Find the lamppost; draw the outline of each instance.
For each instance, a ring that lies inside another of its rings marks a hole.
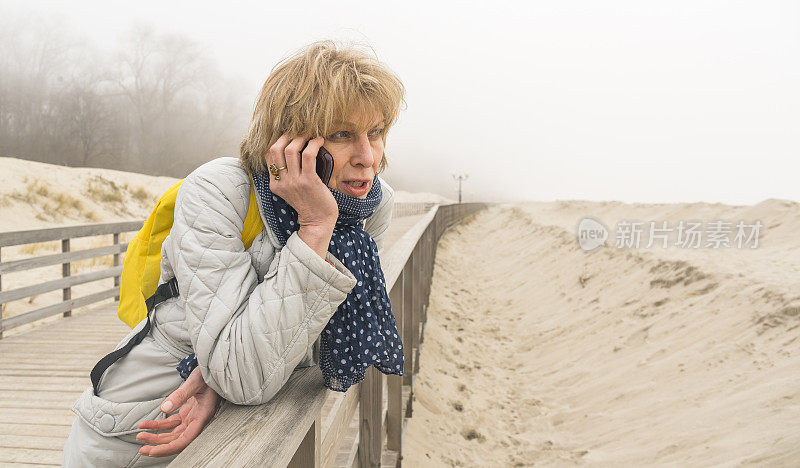
[[[466,180],[468,177],[468,173],[463,173],[465,174],[452,174],[453,178],[458,181],[459,186],[458,187],[458,203],[462,203],[462,181]]]

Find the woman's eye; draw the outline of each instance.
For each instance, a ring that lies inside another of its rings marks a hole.
[[[385,129],[374,129],[376,130],[372,130],[370,133],[371,136],[376,137],[381,136],[384,130]]]
[[[348,132],[346,131],[340,131],[331,135],[332,138],[345,138],[348,136]]]

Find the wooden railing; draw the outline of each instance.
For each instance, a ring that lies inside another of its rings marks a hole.
[[[4,331],[57,314],[69,317],[73,309],[91,304],[113,297],[118,301],[119,291],[119,281],[122,269],[120,253],[124,255],[128,245],[119,243],[121,233],[140,230],[144,220],[113,223],[100,223],[31,230],[0,232],[0,260],[2,260],[2,248],[49,241],[61,241],[61,253],[4,262],[0,263],[0,339]],[[22,271],[58,264],[62,265],[61,278],[37,283],[29,286],[3,291],[2,286],[2,275]],[[3,317],[2,304],[62,289],[62,301],[57,303],[7,318]],[[71,275],[71,263],[113,254],[113,266],[107,269],[75,275]],[[76,298],[72,297],[72,286],[96,281],[114,277],[114,287],[109,289]],[[99,235],[112,235],[111,245],[74,251],[70,249],[70,239]]]
[[[345,465],[355,467],[400,466],[406,421],[412,414],[412,401],[415,377],[419,369],[419,356],[427,315],[427,304],[437,242],[444,230],[487,205],[481,203],[444,205],[434,208],[381,255],[381,263],[392,307],[404,346],[404,376],[385,375],[370,366],[363,381],[343,393],[329,391],[324,387],[319,366],[296,369],[282,389],[268,403],[257,406],[239,406],[225,402],[217,415],[194,442],[175,459],[170,466],[217,466],[322,467],[331,466],[340,450],[345,449],[349,455]],[[347,428],[358,410],[358,436],[347,447],[343,447]],[[323,421],[322,408],[330,394],[335,401]]]
[[[428,212],[437,203],[425,202],[413,202],[409,203],[394,203],[393,216],[397,217],[423,214]]]
[[[348,466],[399,466],[406,418],[410,417],[415,375],[419,368],[419,355],[426,320],[427,304],[436,245],[444,230],[487,205],[476,203],[447,205],[413,204],[396,204],[394,217],[430,211],[387,250],[382,253],[381,262],[393,310],[404,345],[404,376],[385,376],[373,367],[369,368],[363,381],[344,393],[331,392],[324,387],[319,366],[297,369],[274,398],[261,406],[240,406],[224,403],[219,413],[198,438],[173,461],[174,466],[281,466],[320,467],[332,464],[343,444],[350,423],[357,410],[359,415],[359,435],[346,449],[349,454]],[[0,232],[0,305],[52,291],[62,290],[62,301],[14,316],[4,318],[0,307],[0,339],[3,331],[59,314],[70,316],[71,310],[113,297],[118,300],[122,258],[129,244],[120,242],[120,234],[139,230],[145,220],[114,223],[101,223],[22,231]],[[4,274],[62,264],[61,278],[3,291],[2,278]],[[2,262],[2,248],[60,240],[62,253]],[[113,266],[106,269],[71,275],[71,262],[113,255]],[[72,297],[72,286],[114,277],[114,287],[77,298]],[[111,234],[111,245],[78,250],[70,250],[70,239]],[[334,404],[323,421],[322,409],[330,392],[335,394]]]
[[[124,255],[127,249],[128,243],[120,243],[120,234],[137,231],[142,227],[144,219],[124,222],[83,224],[40,229],[0,232],[0,340],[4,331],[58,314],[68,317],[73,309],[85,306],[113,297],[119,300],[119,285]],[[24,271],[58,264],[62,265],[61,277],[9,290],[3,290],[3,275],[11,273]],[[4,317],[2,306],[11,302],[32,297],[59,289],[63,291],[60,302],[13,316]],[[61,253],[2,262],[4,248],[61,240]],[[72,262],[113,255],[113,267],[76,275],[72,274]],[[72,286],[114,277],[114,287],[73,299]],[[71,250],[71,239],[95,236],[111,235],[110,245],[80,250]],[[434,204],[429,203],[395,203],[393,218],[428,212]]]

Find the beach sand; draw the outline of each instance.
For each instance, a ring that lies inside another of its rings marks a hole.
[[[439,243],[411,420],[405,433],[404,466],[795,466],[800,464],[800,244],[795,234],[800,226],[800,204],[772,199],[753,206],[733,206],[718,204],[628,204],[616,202],[565,201],[498,205],[478,213],[467,222],[446,232]],[[616,248],[614,227],[618,221],[635,219],[676,224],[680,219],[763,222],[758,248],[684,248],[680,247]],[[579,249],[576,233],[578,221],[586,215],[601,221],[613,232],[606,245],[589,252]]]

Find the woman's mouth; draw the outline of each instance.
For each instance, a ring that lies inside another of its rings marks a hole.
[[[366,179],[361,179],[359,180],[352,180],[346,181],[342,184],[345,189],[345,192],[352,196],[361,196],[369,192],[370,181]]]

